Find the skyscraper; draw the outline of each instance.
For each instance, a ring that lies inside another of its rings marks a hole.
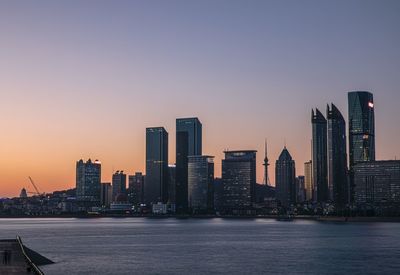
[[[177,212],[186,212],[188,205],[188,156],[202,155],[202,125],[198,118],[181,118],[176,120],[176,208]]]
[[[195,213],[212,213],[214,206],[214,161],[212,156],[189,156],[188,165],[188,188],[189,208]]]
[[[222,173],[223,195],[223,207],[225,211],[230,212],[236,210],[243,210],[251,208],[256,199],[255,193],[256,183],[256,150],[246,150],[244,151],[225,151],[225,159],[222,160]]]
[[[169,204],[170,202],[171,211],[174,212],[176,211],[176,165],[172,164],[171,163],[168,167],[169,174],[169,178],[168,185],[169,183],[168,192],[169,194],[168,199]]]
[[[144,175],[140,172],[136,172],[135,175],[129,175],[128,180],[128,196],[129,202],[136,206],[140,205],[140,204],[144,203],[144,183],[145,179]]]
[[[328,133],[328,181],[329,199],[335,202],[336,206],[343,206],[348,202],[349,194],[347,176],[347,160],[346,137],[346,124],[342,115],[335,105],[332,103],[331,108],[327,105]]]
[[[101,196],[100,203],[102,207],[109,207],[112,200],[112,188],[111,183],[107,182],[108,183],[101,183]]]
[[[162,127],[146,128],[146,164],[145,197],[145,201],[148,206],[150,206],[159,202],[167,203],[168,199],[168,132]]]
[[[309,201],[313,200],[313,187],[312,172],[313,174],[312,166],[312,162],[311,160],[308,162],[304,163],[305,183],[306,193],[306,200]]]
[[[81,202],[85,202],[85,206],[89,207],[92,206],[97,206],[100,204],[101,182],[101,163],[97,160],[93,162],[89,159],[86,163],[82,159],[76,162],[76,192],[77,200]]]
[[[354,173],[353,168],[356,163],[366,161],[375,161],[375,133],[374,110],[374,102],[372,93],[365,91],[354,91],[348,93],[348,104],[349,142],[350,188],[350,200],[353,201],[354,195]]]
[[[114,201],[118,194],[126,194],[126,174],[123,173],[123,171],[117,171],[113,174],[112,179],[112,192],[113,196],[112,200]]]
[[[328,201],[328,189],[327,150],[327,122],[325,118],[321,112],[317,109],[312,111],[312,154],[313,176],[313,185],[314,193],[313,197],[314,201],[320,202],[324,202]]]
[[[295,163],[286,147],[285,146],[276,163],[275,172],[276,196],[277,200],[281,206],[288,208],[291,204],[296,202],[296,190],[295,185],[296,181],[295,172]]]

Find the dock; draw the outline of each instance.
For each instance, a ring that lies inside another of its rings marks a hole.
[[[0,274],[14,275],[19,274],[26,274],[45,275],[38,266],[41,265],[54,263],[52,261],[32,250],[23,245],[21,238],[18,236],[14,239],[10,239],[0,240]]]

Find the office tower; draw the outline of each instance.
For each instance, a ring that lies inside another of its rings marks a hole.
[[[226,212],[230,212],[236,210],[242,210],[251,208],[256,198],[255,194],[256,182],[256,150],[245,150],[243,151],[225,151],[225,159],[222,160],[222,172],[223,196],[223,207]]]
[[[296,176],[295,187],[295,194],[296,196],[295,201],[296,203],[300,203],[304,202],[306,197],[305,184],[305,177],[303,176],[298,176],[297,178]]]
[[[115,171],[117,172],[113,174],[112,179],[112,184],[113,202],[119,194],[126,194],[126,174],[123,173],[123,171]]]
[[[374,110],[374,102],[372,93],[365,91],[354,91],[348,93],[348,112],[349,120],[348,118],[349,130],[349,143],[350,187],[350,198],[353,202],[354,194],[354,182],[353,167],[356,163],[366,161],[375,161],[375,133]]]
[[[224,192],[222,180],[221,178],[215,178],[214,181],[214,210],[218,212],[223,210],[224,196],[223,197]]]
[[[295,163],[286,147],[285,146],[276,163],[275,172],[276,196],[277,200],[280,205],[286,208],[288,207],[296,201],[295,178]]]
[[[150,206],[159,202],[163,203],[167,203],[168,199],[168,132],[162,127],[146,128],[146,169],[145,192],[144,191],[146,205]]]
[[[333,103],[331,107],[327,106],[328,134],[328,181],[329,199],[334,202],[338,207],[343,206],[348,202],[349,194],[347,176],[347,164],[346,129],[346,123],[341,113]]]
[[[312,172],[313,174],[312,166],[312,162],[311,160],[308,162],[304,163],[305,184],[306,192],[306,201],[309,201],[313,200],[313,187]]]
[[[168,193],[169,193],[168,197],[168,201],[170,204],[172,208],[172,212],[175,212],[176,200],[176,165],[170,164],[168,167],[169,174],[168,189]]]
[[[328,196],[328,180],[327,157],[327,122],[325,118],[321,112],[317,108],[314,113],[312,109],[312,147],[313,181],[313,186],[314,192],[313,199],[318,202],[327,202],[329,197]]]
[[[112,200],[112,188],[111,183],[101,183],[101,192],[100,205],[103,207],[109,207]]]
[[[213,156],[188,156],[188,189],[189,207],[193,213],[212,213],[214,206],[214,192],[213,188],[214,182],[214,163]]]
[[[144,184],[145,179],[144,175],[140,172],[137,172],[133,175],[129,175],[128,180],[128,198],[129,202],[136,206],[137,206],[144,203]]]
[[[373,205],[378,204],[382,205],[395,204],[398,206],[400,203],[400,161],[396,160],[389,160],[385,161],[358,162],[353,166],[355,187],[355,203],[360,204],[366,204]]]
[[[188,201],[188,156],[198,155],[202,155],[202,125],[198,118],[182,118],[176,120],[176,202],[177,212],[181,213],[187,211]]]
[[[93,162],[89,159],[86,163],[82,159],[76,162],[76,192],[77,200],[81,202],[87,202],[86,206],[97,206],[100,204],[101,182],[101,163],[97,160]]]

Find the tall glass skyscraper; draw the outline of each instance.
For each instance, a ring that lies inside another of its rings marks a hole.
[[[321,112],[317,108],[314,113],[312,109],[312,147],[313,183],[314,189],[313,200],[319,202],[324,202],[328,201],[328,180],[327,157],[327,121]]]
[[[328,179],[329,199],[335,202],[336,206],[343,206],[349,201],[349,191],[347,177],[347,164],[346,129],[346,123],[341,113],[333,103],[331,107],[327,106],[328,132]]]
[[[277,161],[276,162],[275,171],[276,197],[281,206],[286,207],[290,207],[290,205],[296,202],[296,189],[295,185],[296,181],[295,170],[295,163],[286,147],[285,147],[281,153]]]
[[[252,150],[246,150],[244,151],[225,151],[225,159],[222,160],[222,173],[223,195],[223,207],[225,211],[230,212],[237,210],[243,210],[251,208],[256,199],[255,189],[256,187],[256,151]]]
[[[188,207],[188,156],[202,155],[202,125],[198,118],[181,118],[176,120],[176,211],[181,213],[186,211]]]
[[[373,94],[367,91],[353,91],[348,93],[348,100],[349,146],[350,182],[350,198],[352,202],[354,198],[354,165],[359,162],[370,161],[375,161],[375,127]]]
[[[146,168],[145,193],[145,201],[147,205],[155,204],[159,202],[167,203],[168,199],[168,132],[162,127],[146,128]]]

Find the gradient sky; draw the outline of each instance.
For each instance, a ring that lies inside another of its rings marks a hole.
[[[102,181],[110,181],[113,170],[124,170],[130,174],[136,171],[144,171],[145,157],[145,128],[151,126],[165,126],[170,135],[170,163],[175,161],[175,117],[198,116],[203,124],[203,153],[216,156],[216,175],[220,175],[223,149],[258,149],[258,180],[262,181],[263,141],[268,137],[271,179],[274,183],[274,163],[285,142],[295,160],[298,174],[303,174],[303,163],[309,159],[311,134],[310,109],[317,106],[325,113],[326,103],[334,102],[347,118],[347,90],[370,90],[375,96],[377,159],[392,159],[400,156],[400,1],[221,1],[12,1],[0,2],[0,196],[17,196],[22,186],[33,191],[26,177],[31,176],[44,192],[75,187],[75,162],[81,158],[101,159],[102,163]]]

